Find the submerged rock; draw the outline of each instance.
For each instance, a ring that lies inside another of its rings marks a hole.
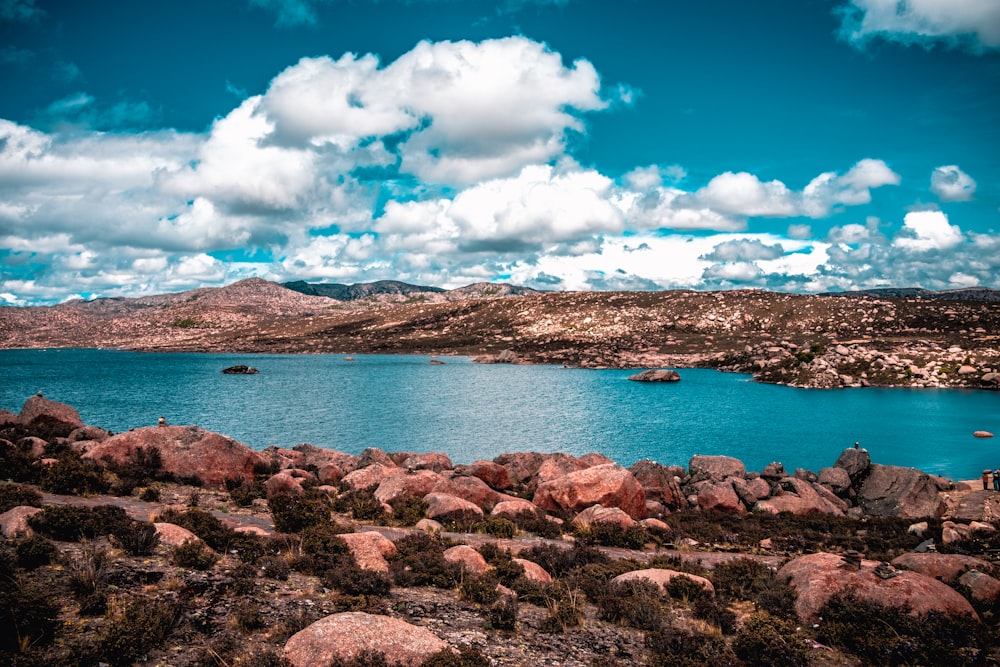
[[[221,373],[226,374],[236,374],[249,375],[258,374],[259,370],[253,367],[245,365],[235,365],[222,370]]]
[[[649,369],[629,377],[627,380],[639,382],[676,382],[680,380],[681,376],[675,370],[663,369]]]

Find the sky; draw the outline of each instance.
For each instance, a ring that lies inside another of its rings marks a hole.
[[[72,299],[153,294],[228,284],[243,278],[349,283],[388,279],[451,288],[482,281],[508,282],[549,290],[763,289],[804,294],[892,286],[946,289],[1000,284],[1000,0],[328,0],[94,1],[0,0],[0,305],[51,305]]]

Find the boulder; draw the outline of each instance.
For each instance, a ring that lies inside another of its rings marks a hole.
[[[843,468],[833,467],[826,467],[820,469],[818,476],[819,483],[827,487],[836,494],[842,494],[848,491],[851,487],[851,479],[847,470]]]
[[[518,498],[507,499],[495,504],[490,513],[493,516],[498,516],[515,517],[520,514],[524,513],[537,514],[541,510],[530,501]]]
[[[443,479],[441,475],[431,470],[410,471],[387,478],[379,484],[374,493],[375,499],[384,504],[391,505],[399,501],[412,497],[421,498],[432,491],[435,485],[439,484]]]
[[[771,486],[764,478],[755,478],[746,481],[748,490],[758,500],[767,499],[771,494]],[[734,478],[734,489],[736,485],[736,481]]]
[[[513,486],[510,474],[504,466],[491,461],[477,461],[467,466],[461,466],[455,469],[457,473],[470,475],[478,478],[482,480],[493,489],[502,491],[509,489]]]
[[[946,584],[916,572],[901,570],[894,571],[894,576],[883,578],[874,572],[882,564],[876,561],[862,560],[859,570],[855,571],[845,567],[844,557],[829,553],[816,553],[797,558],[784,565],[778,572],[779,580],[787,582],[797,593],[795,612],[803,622],[817,622],[820,608],[835,595],[849,593],[860,599],[875,602],[888,607],[907,608],[916,616],[923,616],[931,612],[966,615],[973,619],[978,618],[967,600]]]
[[[160,542],[160,544],[173,547],[182,545],[190,541],[201,541],[199,537],[189,530],[175,524],[158,522],[153,524]]]
[[[354,470],[343,477],[341,482],[353,490],[363,490],[376,488],[389,478],[406,475],[406,470],[393,464],[387,465],[380,463],[374,463],[368,466]]]
[[[964,541],[971,537],[972,529],[966,524],[957,524],[951,521],[946,521],[942,523],[942,544],[951,544]]]
[[[645,518],[645,492],[640,484],[630,472],[619,465],[613,463],[590,467],[541,484],[537,488],[534,497],[534,504],[543,509],[549,510],[578,512],[594,504],[600,504],[606,507],[618,507],[634,518]]]
[[[357,565],[361,569],[385,573],[389,573],[389,565],[386,559],[396,554],[396,548],[393,542],[379,533],[371,531],[342,534],[340,536],[347,544]]]
[[[747,507],[753,507],[759,499],[755,490],[751,488],[750,483],[746,480],[738,478],[730,478],[728,481],[742,504]],[[764,484],[767,488],[766,494],[769,494],[770,489],[766,482]]]
[[[317,467],[317,477],[321,483],[325,484],[338,485],[344,476],[344,471],[340,466],[334,463],[325,463]]]
[[[891,564],[895,567],[919,573],[953,586],[965,572],[975,570],[990,574],[994,572],[992,565],[986,561],[970,556],[955,554],[928,553],[906,553],[892,560]]]
[[[616,462],[601,453],[591,452],[578,457],[578,460],[585,464],[586,467],[590,467],[612,463]]]
[[[45,453],[45,449],[48,443],[43,439],[33,436],[29,436],[20,439],[17,444],[20,450],[27,453],[31,458],[38,459],[43,457]]]
[[[543,462],[545,461],[546,455],[536,452],[522,452],[516,453],[503,454],[494,458],[493,462],[506,468],[509,474],[510,479],[515,483],[524,483],[534,476]]]
[[[429,504],[426,513],[426,517],[434,520],[446,522],[460,520],[473,516],[483,516],[483,510],[478,506],[466,500],[446,493],[433,492],[424,496],[423,500]]]
[[[477,477],[464,476],[441,479],[429,492],[448,494],[465,500],[485,510],[489,509],[506,496],[490,488],[487,484]]]
[[[221,374],[236,375],[254,375],[259,373],[259,370],[253,367],[246,365],[234,365],[221,370]]]
[[[663,535],[672,533],[673,531],[671,527],[666,523],[658,519],[652,518],[647,518],[639,522],[641,526],[642,526],[652,533]]]
[[[242,443],[222,435],[193,426],[155,426],[136,429],[113,436],[91,447],[82,457],[99,461],[110,459],[120,464],[128,463],[140,447],[148,451],[155,449],[160,451],[161,471],[179,478],[199,478],[206,487],[224,489],[227,481],[250,483],[254,481],[254,468],[265,464],[259,454]]]
[[[302,486],[303,477],[294,475],[291,468],[280,472],[270,477],[265,483],[265,489],[268,497],[283,493],[298,495],[304,494],[304,490]]]
[[[571,455],[563,453],[555,453],[547,456],[546,460],[540,465],[538,470],[534,476],[535,482],[539,484],[558,478],[570,473],[586,469],[593,466]]]
[[[404,468],[411,470],[430,470],[439,473],[453,468],[452,462],[446,454],[438,452],[431,452],[429,453],[417,453],[409,455],[401,461],[399,465]]]
[[[481,554],[473,548],[467,545],[457,545],[444,551],[443,556],[446,561],[457,564],[466,572],[475,575],[481,575],[488,571],[492,568]]]
[[[973,570],[965,573],[958,580],[958,586],[966,591],[973,602],[979,604],[992,606],[1000,602],[1000,581],[993,577],[980,571]]]
[[[18,416],[18,422],[22,425],[28,426],[37,419],[44,418],[76,428],[84,426],[79,414],[76,410],[69,405],[45,398],[39,393],[26,400]]]
[[[778,462],[772,462],[763,469],[760,474],[763,479],[770,481],[778,481],[788,476],[788,475],[782,463]]]
[[[438,522],[432,519],[422,518],[413,526],[418,530],[431,534],[440,534],[443,530],[443,526]]]
[[[746,474],[745,464],[738,459],[726,456],[711,456],[695,455],[689,461],[688,468],[692,476],[703,476],[716,481],[720,481],[729,477],[745,478]]]
[[[977,438],[991,438],[995,435],[991,432],[983,430],[978,430],[973,432],[973,436]]]
[[[714,596],[715,592],[714,585],[706,578],[688,573],[667,569],[652,568],[648,569],[637,570],[624,573],[612,579],[612,583],[617,583],[638,580],[645,580],[654,583],[666,594],[667,586],[671,580],[680,577],[686,578],[697,584]]]
[[[518,558],[513,558],[512,562],[522,566],[525,578],[543,585],[549,585],[552,581],[552,577],[546,570],[539,565],[529,560]]]
[[[69,433],[68,438],[71,442],[90,441],[95,441],[99,442],[108,438],[111,434],[107,431],[98,427],[86,425],[75,429]]]
[[[925,473],[912,468],[874,464],[869,467],[869,473],[858,491],[858,504],[865,514],[909,518],[942,517],[946,506],[939,496],[939,489],[935,480]]]
[[[697,494],[697,503],[699,508],[703,510],[713,510],[721,512],[742,514],[746,512],[746,508],[741,502],[731,483],[727,481],[702,483]]]
[[[355,469],[361,469],[376,464],[380,464],[384,466],[392,467],[397,465],[386,452],[378,448],[366,448],[357,458],[355,462]]]
[[[335,450],[317,447],[308,443],[303,443],[293,447],[291,451],[297,456],[301,456],[301,463],[290,467],[306,468],[312,466],[320,468],[328,464],[334,464],[343,472],[351,471],[357,468],[358,457]]]
[[[0,427],[19,423],[18,420],[18,416],[14,413],[4,409],[0,409]]]
[[[361,612],[345,612],[328,616],[308,626],[291,637],[285,644],[282,656],[294,667],[318,667],[339,661],[352,662],[365,655],[382,655],[387,664],[396,667],[416,667],[436,653],[448,648],[448,644],[426,629],[395,618]]]
[[[596,525],[615,525],[624,530],[634,527],[636,525],[636,521],[621,509],[614,507],[604,507],[599,504],[587,508],[581,512],[574,518],[572,522],[575,526],[587,530]]]
[[[846,448],[840,455],[834,465],[834,467],[844,469],[848,474],[852,482],[857,482],[868,470],[871,465],[870,455],[866,449],[862,449]]]
[[[0,514],[0,534],[8,538],[14,538],[31,534],[32,530],[28,524],[28,519],[36,514],[42,512],[42,509],[29,506],[18,506]]]
[[[676,382],[681,379],[680,375],[675,370],[663,369],[649,369],[628,377],[628,380],[639,382]]]
[[[660,502],[669,509],[678,509],[685,506],[686,502],[677,477],[671,469],[646,458],[635,463],[628,469],[644,489],[647,499]]]
[[[758,502],[753,509],[774,514],[782,512],[790,512],[797,515],[822,514],[831,514],[842,516],[847,508],[844,502],[822,487],[815,487],[807,481],[793,477],[784,479],[781,483],[782,493]],[[825,497],[820,493],[819,488],[829,495]]]

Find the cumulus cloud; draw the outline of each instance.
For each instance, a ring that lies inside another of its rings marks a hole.
[[[708,208],[719,212],[744,216],[760,216],[777,217],[790,216],[796,214],[792,193],[783,182],[775,180],[763,182],[754,175],[746,172],[735,173],[727,172],[713,178],[707,186],[694,193],[694,199]]]
[[[965,240],[959,226],[950,224],[947,216],[939,211],[915,211],[905,214],[903,228],[898,236],[894,239],[893,244],[898,247],[919,252],[951,249]]]
[[[977,185],[975,180],[965,173],[956,165],[948,165],[935,168],[931,176],[931,190],[940,200],[945,202],[968,201],[972,199],[975,193]]]
[[[953,46],[966,45],[976,51],[1000,48],[1000,4],[991,0],[850,0],[841,10],[843,19],[842,34],[854,44],[863,44],[876,37],[904,44],[931,44],[939,41]]]
[[[462,186],[489,178],[512,175],[525,165],[544,163],[564,152],[568,133],[584,131],[580,113],[606,108],[609,103],[600,96],[600,81],[594,66],[581,58],[567,68],[559,55],[540,43],[519,37],[479,42],[423,42],[384,68],[374,55],[344,55],[339,59],[307,58],[278,75],[259,103],[259,112],[273,123],[272,140],[297,145],[331,146],[348,151],[374,139],[396,143],[401,170],[425,181]]]
[[[775,259],[784,255],[784,250],[781,244],[766,245],[759,239],[742,239],[723,242],[713,248],[712,252],[702,257],[708,261],[724,262],[751,261],[765,259]]]

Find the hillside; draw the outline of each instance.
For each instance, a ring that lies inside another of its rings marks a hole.
[[[702,366],[754,373],[759,380],[803,386],[826,387],[879,385],[997,387],[1000,379],[1000,305],[995,302],[930,298],[778,294],[754,290],[718,292],[524,292],[508,286],[479,285],[444,293],[374,294],[366,298],[345,301],[303,294],[263,280],[249,279],[226,287],[135,299],[110,299],[31,308],[0,308],[0,347],[111,347],[140,350],[197,351],[460,354],[478,356],[510,351],[503,360],[601,367]]]

